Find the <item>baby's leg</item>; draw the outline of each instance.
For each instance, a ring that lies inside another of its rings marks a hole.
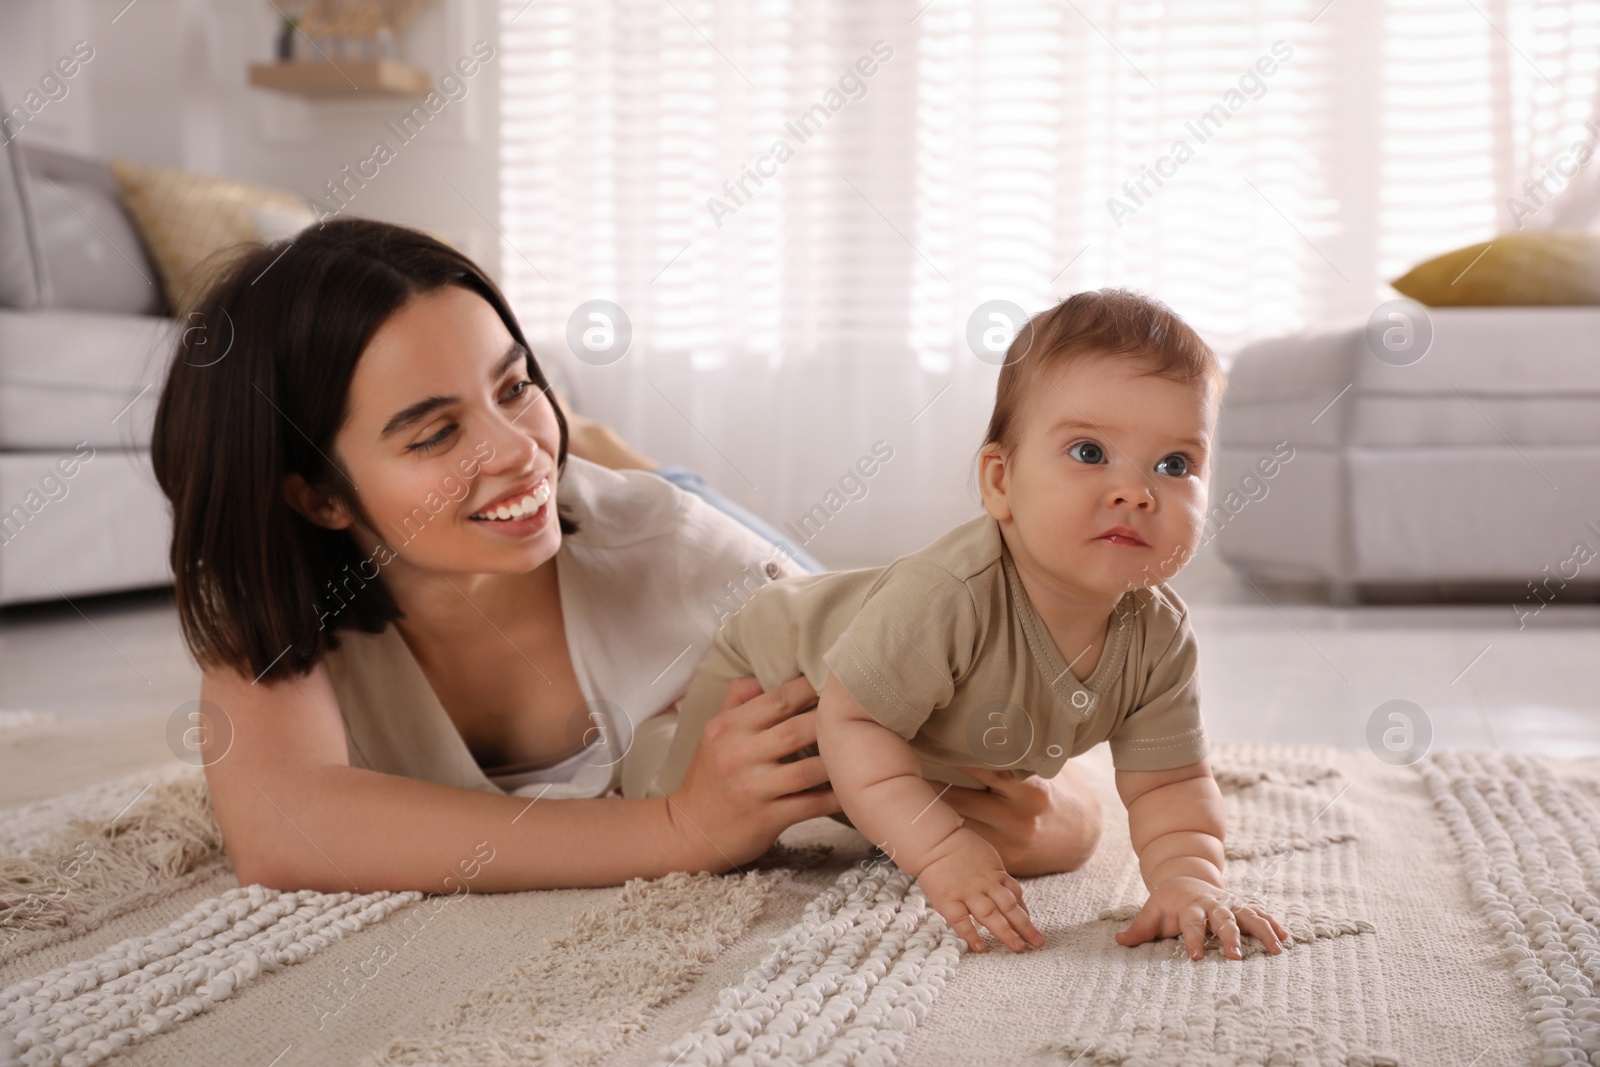
[[[649,796],[662,796],[675,792],[682,784],[706,723],[720,711],[729,684],[736,678],[755,674],[748,663],[726,645],[719,635],[700,663],[684,695],[678,703],[677,727],[663,765]]]

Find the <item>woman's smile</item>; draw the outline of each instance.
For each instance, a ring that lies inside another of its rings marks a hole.
[[[502,536],[524,537],[541,531],[549,524],[551,491],[547,475],[529,489],[516,490],[502,498],[493,505],[469,516],[469,520]]]

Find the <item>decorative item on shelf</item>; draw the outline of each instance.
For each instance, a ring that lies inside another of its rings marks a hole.
[[[280,33],[277,40],[276,57],[278,61],[285,62],[293,59],[294,41],[297,35],[298,21],[293,15],[284,15],[280,22]]]
[[[399,58],[396,38],[377,2],[366,0],[361,3],[351,4],[331,14],[323,11],[323,5],[317,4],[308,9],[303,27],[304,32],[296,35],[293,59],[300,62],[311,62],[346,59],[360,61],[395,60]]]
[[[424,96],[432,86],[427,74],[400,61],[398,34],[417,12],[435,0],[310,0],[291,12],[282,11],[275,63],[250,65],[249,81],[254,86],[311,97],[346,96],[363,92],[407,96]]]

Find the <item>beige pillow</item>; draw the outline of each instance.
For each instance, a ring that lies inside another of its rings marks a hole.
[[[1390,284],[1401,293],[1427,306],[1555,305],[1600,305],[1600,237],[1568,232],[1533,232],[1501,235],[1488,242],[1471,245],[1426,261]]]
[[[120,187],[123,202],[156,263],[172,308],[180,314],[196,302],[225,261],[225,257],[210,258],[244,243],[270,241],[289,236],[317,220],[306,200],[287,192],[214,177],[114,160],[109,166]]]

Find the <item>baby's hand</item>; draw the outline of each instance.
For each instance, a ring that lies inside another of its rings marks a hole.
[[[984,943],[974,923],[974,919],[1016,952],[1025,951],[1024,937],[1036,947],[1044,945],[1044,939],[1032,923],[1022,902],[1022,886],[1006,872],[997,851],[978,833],[963,827],[958,829],[935,849],[935,858],[928,862],[919,874],[919,882],[930,905],[943,916],[957,934],[962,936],[973,951],[984,952]]]
[[[1156,887],[1130,927],[1116,934],[1117,943],[1130,947],[1155,939],[1182,936],[1192,959],[1201,959],[1208,929],[1219,937],[1225,956],[1241,959],[1240,928],[1261,940],[1271,954],[1282,953],[1280,939],[1287,939],[1287,933],[1275,919],[1251,905],[1229,905],[1224,892],[1210,882],[1191,876],[1176,876],[1161,883]]]

